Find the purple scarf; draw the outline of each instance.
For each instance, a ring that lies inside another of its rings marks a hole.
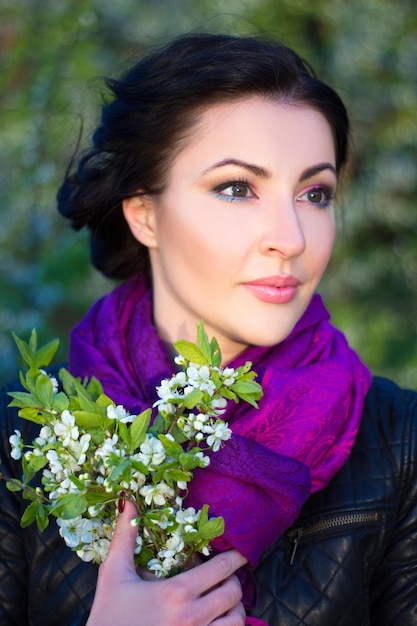
[[[257,410],[242,402],[237,405],[230,402],[225,417],[233,433],[222,449],[211,456],[211,464],[207,469],[195,471],[186,505],[200,507],[209,503],[211,515],[222,515],[225,520],[225,534],[211,543],[217,551],[234,547],[247,557],[251,566],[255,567],[262,553],[294,522],[310,493],[322,489],[347,460],[359,426],[365,396],[370,385],[371,377],[368,370],[349,347],[343,335],[329,323],[329,316],[319,295],[315,295],[306,311],[288,338],[280,344],[270,347],[249,347],[229,365],[236,367],[250,359],[265,393]],[[173,373],[173,364],[152,322],[152,292],[143,280],[131,279],[94,304],[85,318],[73,331],[71,337],[69,365],[72,374],[79,376],[96,376],[101,382],[107,395],[134,413],[151,406],[156,399],[155,385]]]

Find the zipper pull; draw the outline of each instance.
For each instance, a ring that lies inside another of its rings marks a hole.
[[[292,566],[294,561],[295,557],[298,547],[300,539],[302,535],[302,527],[298,527],[297,530],[295,537],[294,536],[293,546],[289,562],[289,565]]]

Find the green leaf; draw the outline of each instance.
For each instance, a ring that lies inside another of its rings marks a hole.
[[[223,387],[221,393],[221,395],[228,399],[235,400],[233,401],[237,402],[237,396],[233,391],[232,392],[230,387]]]
[[[35,361],[34,365],[39,368],[44,366],[48,366],[51,362],[59,346],[59,339],[54,339],[36,351]]]
[[[237,381],[230,386],[231,389],[237,393],[262,394],[262,389],[260,385],[254,381]]]
[[[240,374],[242,374],[249,373],[250,371],[252,366],[252,362],[250,361],[246,361],[244,365],[239,367],[238,367],[236,371]],[[252,377],[256,376],[256,373],[255,372],[251,372],[251,373]]]
[[[224,532],[224,519],[221,517],[217,517],[207,522],[199,528],[199,532],[202,538],[208,541],[210,541],[215,538],[222,535]]]
[[[196,364],[201,365],[209,365],[210,362],[205,356],[199,347],[192,343],[185,340],[179,340],[174,343],[174,346],[178,353],[184,357],[188,360]]]
[[[215,367],[220,367],[222,362],[222,356],[219,345],[217,340],[214,336],[210,342],[211,358],[211,362],[214,368]]]
[[[116,406],[114,402],[107,395],[103,393],[100,393],[95,402],[95,407],[97,411],[98,408],[101,413],[102,411],[103,416],[107,416],[107,407],[110,405]]]
[[[191,409],[198,405],[200,403],[204,396],[203,392],[198,389],[194,388],[191,392],[184,396],[182,403],[187,409]]]
[[[33,456],[29,462],[28,464],[28,468],[36,473],[37,472],[44,467],[48,463],[48,459],[43,455],[39,455],[41,456]]]
[[[100,445],[103,443],[106,438],[106,435],[104,430],[100,427],[95,427],[91,428],[88,428],[88,434],[90,434],[92,440],[95,444]]]
[[[21,491],[23,488],[23,484],[20,480],[15,479],[14,480],[6,482],[6,487],[9,491],[14,492]]]
[[[52,403],[52,408],[59,413],[61,413],[65,410],[68,409],[69,404],[69,400],[65,393],[63,392],[59,392],[53,396]]]
[[[71,481],[77,488],[77,489],[81,491],[84,490],[85,486],[84,482],[77,477],[76,475],[72,474],[69,477]]]
[[[208,509],[209,509],[208,505],[204,505],[201,510],[198,521],[198,530],[208,522]]]
[[[47,506],[40,504],[36,512],[36,520],[38,527],[41,532],[46,529],[49,523],[49,509]]]
[[[15,399],[7,406],[12,407],[16,407],[25,408],[27,407],[40,408],[39,403],[39,399],[35,397],[30,393],[24,392],[8,392],[8,395]]]
[[[39,414],[39,410],[34,408],[24,408],[19,410],[18,415],[24,419],[42,425],[45,423],[45,418],[41,415]]]
[[[147,567],[148,562],[154,557],[154,554],[150,548],[144,547],[143,547],[140,553],[134,557],[136,565],[141,568],[146,569]]]
[[[96,409],[95,403],[86,395],[85,390],[81,387],[77,387],[77,397],[79,404],[80,410],[88,412],[95,413]]]
[[[185,441],[189,441],[190,438],[186,436],[182,430],[181,430],[176,426],[175,425],[173,429],[172,427],[171,433],[177,443],[181,444],[187,442]]]
[[[150,433],[157,437],[157,436],[165,431],[165,424],[166,424],[165,420],[162,416],[158,414],[155,419],[152,425],[149,429]]]
[[[42,406],[49,409],[52,403],[53,391],[53,386],[51,381],[49,377],[44,374],[40,374],[36,380],[36,393],[39,399]]]
[[[92,377],[89,382],[86,388],[86,389],[90,395],[93,399],[98,399],[103,395],[103,389],[101,384],[97,378],[93,377]]]
[[[100,492],[96,491],[88,491],[85,495],[86,500],[88,504],[88,506],[98,504],[104,504],[115,500],[115,493],[109,493],[104,491]]]
[[[127,472],[130,476],[130,464],[128,460],[126,459],[120,463],[115,467],[113,469],[109,477],[110,481],[116,481],[116,479],[123,475]]]
[[[192,478],[192,476],[190,472],[181,471],[180,469],[173,469],[167,471],[167,474],[170,479],[176,482],[177,481],[182,481],[189,482]]]
[[[21,384],[25,389],[29,391],[28,382],[27,384],[26,378],[22,371],[20,371],[19,374],[19,379]]]
[[[87,501],[83,493],[71,493],[60,498],[52,505],[51,512],[54,516],[66,519],[71,519],[85,512],[87,508]]]
[[[130,435],[129,430],[126,423],[117,420],[109,419],[108,422],[110,422],[110,429],[113,433],[113,429],[115,429],[118,435],[119,439],[119,446],[122,442],[125,446],[129,446],[131,439]]]
[[[63,388],[67,396],[72,396],[76,395],[77,383],[79,383],[65,368],[61,368],[59,372],[59,377],[62,383]]]
[[[40,371],[39,369],[35,369],[31,368],[27,370],[25,378],[26,382],[25,388],[31,393],[36,396],[36,381]]]
[[[130,458],[130,462],[132,467],[146,476],[149,474],[149,470],[147,466],[143,463],[135,459]]]
[[[250,381],[238,381],[231,385],[230,389],[234,392],[243,400],[247,402],[256,408],[258,407],[256,401],[262,397],[263,393],[262,388],[259,384],[254,381],[248,380]]]
[[[166,463],[164,463],[157,466],[152,470],[154,473],[152,477],[152,481],[154,485],[155,485],[162,481],[166,479],[167,473],[176,467],[176,461],[169,461]]]
[[[240,399],[247,402],[247,403],[251,405],[255,408],[258,408],[258,405],[251,395],[243,394],[238,394]]]
[[[86,429],[94,428],[103,427],[105,423],[105,418],[101,414],[84,410],[73,410],[72,413],[75,419],[77,425]]]
[[[173,458],[177,458],[183,451],[182,447],[175,441],[173,441],[169,438],[162,434],[157,437],[162,443],[167,454]]]
[[[38,509],[41,505],[37,502],[32,502],[25,510],[23,514],[20,523],[20,525],[23,529],[33,523],[36,519]]]
[[[181,466],[184,470],[191,470],[197,467],[198,466],[198,462],[194,454],[183,452],[179,457],[179,462]]]
[[[129,430],[131,438],[130,451],[132,451],[139,447],[141,443],[145,442],[146,435],[149,425],[152,412],[151,409],[147,409],[138,415],[133,421],[130,426]]]
[[[35,362],[35,353],[33,349],[29,347],[29,345],[18,337],[13,331],[12,335],[20,353],[24,361],[29,367],[33,367]],[[32,335],[33,333],[36,331],[32,331]]]
[[[204,322],[202,319],[198,325],[197,323],[197,339],[198,345],[206,359],[211,364],[211,352],[210,345],[207,334],[204,327]]]
[[[29,345],[28,343],[29,348],[34,352],[32,353],[36,353],[37,349],[37,333],[36,329],[32,329],[31,334],[29,340]]]

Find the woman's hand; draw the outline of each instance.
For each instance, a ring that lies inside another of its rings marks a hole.
[[[127,500],[124,511],[119,517],[109,552],[99,571],[96,593],[87,626],[189,626],[242,626],[245,622],[245,611],[240,601],[242,596],[241,587],[237,577],[232,574],[247,562],[235,549],[218,555],[210,560],[172,578],[151,581],[142,579],[136,572],[133,555],[136,533],[136,528],[130,525],[130,520],[137,514],[134,506]]]

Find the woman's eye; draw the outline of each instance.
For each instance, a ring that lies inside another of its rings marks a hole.
[[[231,182],[217,186],[214,191],[218,196],[224,199],[231,200],[237,200],[246,198],[251,197],[255,197],[247,183],[243,182],[235,181],[237,182]]]
[[[306,201],[312,204],[321,208],[327,208],[333,200],[334,196],[330,191],[330,190],[324,187],[314,187],[316,188],[311,188],[299,196],[298,195],[297,200]]]

